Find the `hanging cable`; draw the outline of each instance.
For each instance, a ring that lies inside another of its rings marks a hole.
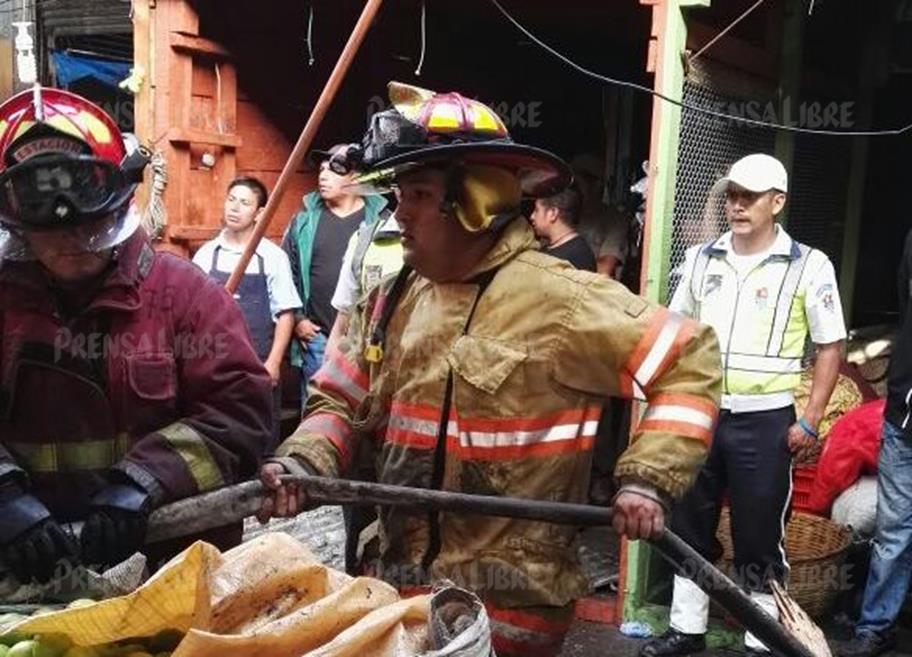
[[[636,90],[654,96],[679,107],[713,117],[746,124],[797,133],[849,137],[895,136],[912,131],[912,123],[897,129],[860,131],[844,131],[804,128],[742,117],[713,110],[674,99],[643,85],[625,80],[620,80],[599,74],[583,67],[539,39],[508,13],[498,0],[489,0],[506,19],[528,38],[537,45],[572,68],[589,77],[607,83]]]
[[[757,0],[757,2],[749,8],[706,44],[696,53],[688,58],[692,62],[695,60],[720,39],[750,14],[766,0]]]
[[[415,73],[416,76],[420,76],[425,57],[426,49],[426,0],[422,0],[421,17],[421,48],[419,61]]]
[[[309,7],[307,27],[307,40],[306,38],[309,58],[308,65],[313,66],[315,61],[312,38],[312,34],[314,18],[314,11],[312,2],[307,6]]]

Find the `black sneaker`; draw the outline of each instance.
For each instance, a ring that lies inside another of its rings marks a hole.
[[[875,657],[889,650],[895,646],[896,642],[896,637],[894,632],[888,630],[883,632],[864,632],[856,635],[854,638],[839,645],[837,652],[840,657]]]
[[[656,657],[682,655],[687,655],[704,651],[706,647],[705,634],[687,634],[679,632],[670,627],[665,633],[660,636],[650,640],[643,645],[639,652],[640,657]]]

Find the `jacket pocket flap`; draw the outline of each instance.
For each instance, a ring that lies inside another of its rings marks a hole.
[[[475,387],[490,394],[494,394],[519,364],[526,360],[527,352],[514,346],[488,338],[465,335],[459,338],[447,356],[448,363],[458,375]]]
[[[176,365],[172,355],[164,354],[138,354],[125,357],[125,364],[130,387],[139,398],[153,400],[165,400],[173,398],[176,394]]]

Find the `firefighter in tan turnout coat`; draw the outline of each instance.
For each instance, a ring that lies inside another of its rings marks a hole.
[[[455,93],[438,94],[394,83],[389,86],[395,108],[375,115],[361,151],[362,181],[396,191],[406,267],[369,294],[349,333],[315,377],[305,419],[261,472],[265,483],[276,490],[260,515],[292,515],[308,503],[299,487],[278,484],[284,472],[343,476],[365,436],[378,436],[377,478],[383,483],[474,493],[579,503],[586,500],[592,450],[603,398],[644,394],[649,406],[615,472],[622,487],[614,502],[614,528],[633,539],[651,536],[663,528],[665,503],[683,494],[703,463],[717,411],[720,381],[718,344],[710,329],[637,297],[612,280],[570,266],[538,251],[534,233],[519,211],[521,197],[554,194],[570,181],[567,166],[551,153],[514,143],[490,108]],[[376,574],[405,589],[446,577],[477,592],[488,603],[497,654],[556,655],[572,618],[572,604],[587,588],[573,550],[576,528],[502,518],[388,509],[380,514],[381,555]]]

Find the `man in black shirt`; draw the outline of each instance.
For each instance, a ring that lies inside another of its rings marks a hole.
[[[306,399],[306,384],[323,362],[326,340],[337,314],[330,302],[337,284],[345,251],[351,237],[363,222],[372,223],[387,216],[385,199],[379,196],[361,196],[352,193],[349,187],[351,175],[340,175],[329,167],[332,156],[343,156],[347,146],[338,144],[327,151],[313,151],[310,159],[319,165],[318,189],[305,196],[303,206],[291,221],[282,244],[289,257],[296,286],[303,304],[303,312],[296,315],[291,355],[292,364],[301,368],[302,386],[302,409]]]
[[[536,200],[534,210],[530,218],[531,225],[537,237],[542,241],[545,253],[567,261],[578,269],[595,272],[597,268],[596,258],[592,250],[584,238],[575,231],[579,221],[580,195],[574,188],[568,188],[553,196]]]

